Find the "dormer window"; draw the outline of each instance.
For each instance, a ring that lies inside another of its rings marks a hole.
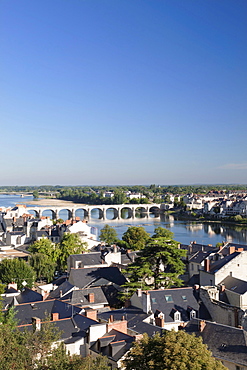
[[[176,311],[174,314],[174,321],[181,321],[181,315],[179,311]]]
[[[195,310],[191,310],[190,313],[190,319],[196,318],[196,311]]]

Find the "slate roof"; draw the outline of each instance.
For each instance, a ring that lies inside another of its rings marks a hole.
[[[29,303],[20,304],[15,306],[15,310],[16,314],[15,316],[17,320],[19,325],[32,324],[32,317],[37,317],[43,320],[53,313],[59,313],[59,318],[61,319],[68,318],[72,316],[72,314],[78,313],[80,312],[80,308],[73,306],[68,303],[57,300],[48,300],[50,301],[45,301]]]
[[[49,293],[49,298],[60,298],[62,295],[62,297],[71,291],[74,287],[74,285],[70,284],[69,281],[65,280],[54,290]]]
[[[82,265],[82,267],[85,266],[89,265],[89,266],[105,264],[106,265],[105,261],[102,258],[102,253],[100,252],[95,252],[91,253],[88,253],[72,255],[71,254],[70,259],[76,261],[80,261]]]
[[[229,290],[236,292],[234,293],[242,294],[246,293],[247,289],[247,282],[243,280],[235,278],[231,276],[227,276],[219,285],[225,285],[225,288]]]
[[[28,288],[25,288],[17,297],[16,295],[16,299],[19,304],[26,303],[34,302],[38,301],[42,301],[43,299],[42,295]]]
[[[150,336],[154,335],[154,333],[158,332],[161,334],[163,330],[163,329],[157,326],[144,322],[143,322],[149,315],[145,313],[140,309],[132,306],[129,307],[116,310],[101,312],[103,313],[98,313],[98,318],[102,321],[106,321],[107,323],[111,315],[112,317],[113,315],[114,321],[118,321],[122,319],[123,316],[127,321],[127,324],[128,328],[139,334],[147,333]]]
[[[179,288],[160,290],[155,290],[149,291],[150,296],[151,300],[151,308],[154,314],[157,309],[165,314],[165,322],[174,322],[174,310],[180,312],[181,316],[181,320],[185,322],[189,320],[189,316],[188,307],[190,307],[197,312],[199,311],[199,305],[195,297],[194,293],[194,289],[191,287],[184,288]]]
[[[80,307],[93,306],[91,305],[101,304],[108,305],[108,302],[103,292],[101,287],[96,287],[94,288],[87,288],[80,290],[74,290],[67,294],[67,295],[63,296],[62,300],[69,300],[70,303],[76,305]],[[90,293],[94,293],[94,302],[90,303],[88,299]]]
[[[48,238],[49,237],[49,233],[48,232],[43,230],[40,230],[36,232],[37,237],[43,237]]]
[[[197,252],[189,258],[189,262],[201,264],[207,256],[208,256],[213,252],[209,251],[207,252],[203,251],[199,251]]]
[[[98,318],[100,319],[108,322],[109,319],[112,314],[113,317],[115,322],[116,321],[122,320],[123,316],[124,316],[127,321],[127,323],[128,327],[132,329],[138,324],[148,317],[149,315],[143,312],[141,309],[131,306],[131,307],[114,310],[110,310],[106,312],[98,313]]]
[[[209,350],[212,352],[213,356],[219,359],[232,362],[241,366],[247,366],[247,333],[242,329],[237,328],[216,323],[207,321],[204,329],[201,333],[199,330],[199,319],[194,319],[186,326],[185,330],[189,333],[194,333],[197,335],[202,337],[204,343],[207,344]]]
[[[212,260],[212,264],[210,264],[210,273],[214,273],[216,272],[228,263],[233,259],[239,255],[240,255],[241,252],[235,252],[231,254],[224,257],[224,258],[214,262]]]
[[[89,349],[97,353],[101,353],[103,355],[116,362],[129,350],[132,344],[132,343],[135,339],[134,337],[123,333],[117,330],[113,329],[111,331],[100,338],[96,341],[100,344],[100,348],[101,349],[97,350],[97,345],[95,344]]]
[[[84,288],[93,284],[93,282],[95,286],[100,279],[104,279],[105,283],[103,284],[108,284],[112,283],[116,284],[120,286],[126,282],[126,279],[117,267],[104,267],[102,268],[90,268],[82,269],[84,268],[75,269],[71,268],[69,276],[69,282],[79,288]],[[98,286],[102,285],[101,282]]]
[[[63,339],[65,344],[72,343],[76,342],[76,341],[81,339],[82,337],[86,337],[88,328],[92,325],[96,325],[100,324],[96,321],[86,317],[77,313],[76,312],[73,316],[55,321],[51,321],[49,322],[53,323],[55,327],[57,327],[61,335],[61,339]],[[22,331],[26,329],[29,330],[33,330],[33,326],[32,323],[21,325],[19,324],[18,328]],[[41,324],[42,326],[42,321]]]
[[[231,247],[235,246],[237,248],[243,248],[243,250],[247,250],[247,245],[240,244],[236,243],[229,243],[231,242],[227,243],[225,246],[227,249],[227,247]]]
[[[197,243],[192,242],[190,245],[182,244],[180,244],[180,248],[183,249],[184,249],[191,253],[189,254],[195,253],[199,251],[206,251],[211,252],[218,251],[218,248],[216,248],[213,246],[209,245],[205,245]]]
[[[138,256],[138,252],[137,251],[133,251],[131,252],[127,252],[121,253],[121,264],[123,265],[127,265],[135,261],[136,257]]]

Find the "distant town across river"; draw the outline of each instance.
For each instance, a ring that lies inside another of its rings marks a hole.
[[[147,232],[152,235],[156,227],[161,226],[171,230],[174,234],[174,239],[183,244],[188,244],[192,241],[202,244],[207,244],[216,245],[216,243],[224,241],[245,244],[247,243],[247,229],[242,227],[225,225],[218,223],[206,223],[176,220],[172,215],[166,214],[149,214],[149,216],[142,217],[143,215],[134,219],[131,218],[113,219],[114,215],[112,211],[108,209],[105,220],[99,219],[99,211],[96,209],[91,212],[91,217],[89,221],[89,225],[98,229],[98,234],[103,227],[107,224],[115,228],[120,239],[125,231],[131,226],[141,226],[145,228]],[[0,207],[13,207],[17,204],[24,204],[29,205],[30,203],[38,205],[54,205],[56,201],[62,204],[71,204],[73,203],[51,199],[47,199],[35,201],[29,196],[27,197],[23,197],[16,195],[10,195],[0,194]],[[61,211],[60,217],[66,220],[68,216],[66,209],[63,214]]]

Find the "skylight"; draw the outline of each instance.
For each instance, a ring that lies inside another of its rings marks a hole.
[[[166,302],[173,302],[172,296],[170,295],[165,295]]]

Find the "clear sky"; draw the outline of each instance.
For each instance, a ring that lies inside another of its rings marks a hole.
[[[0,185],[54,185],[147,184],[154,183],[158,185],[208,183],[247,183],[247,0],[0,0],[0,107],[1,111],[0,148]]]

